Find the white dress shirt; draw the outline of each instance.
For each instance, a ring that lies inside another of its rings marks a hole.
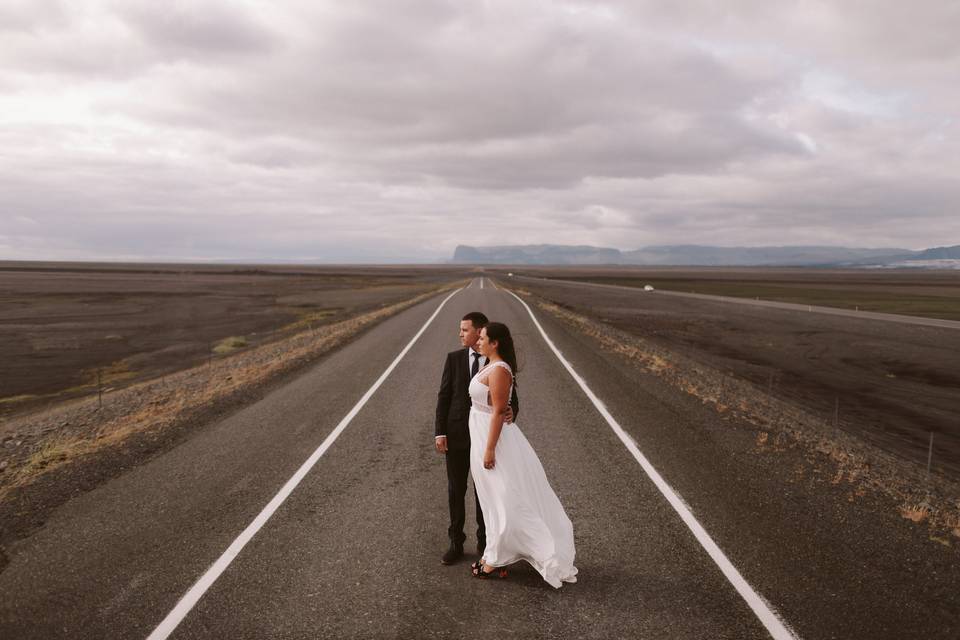
[[[469,367],[468,370],[472,370],[473,361],[474,359],[473,354],[477,353],[479,356],[479,353],[472,348],[468,348],[468,363]],[[482,369],[487,363],[487,359],[484,355],[480,355],[479,360],[479,367]]]

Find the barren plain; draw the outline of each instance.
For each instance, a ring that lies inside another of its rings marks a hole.
[[[52,405],[66,399],[98,392],[98,369],[103,387],[113,388],[199,364],[240,348],[255,346],[305,328],[322,326],[412,297],[452,278],[454,271],[442,268],[299,266],[55,263],[0,262],[0,352],[4,361],[0,373],[0,418]]]
[[[531,320],[536,319],[733,562],[780,614],[807,638],[955,637],[960,615],[954,602],[960,531],[955,486],[940,478],[951,471],[947,443],[957,390],[939,377],[952,375],[958,340],[951,330],[765,308],[534,278],[466,267],[327,269],[329,280],[298,286],[299,268],[279,268],[285,275],[255,274],[277,299],[310,302],[308,306],[259,307],[274,323],[243,333],[226,317],[180,372],[137,367],[138,376],[113,381],[101,408],[89,385],[79,398],[52,396],[31,410],[0,418],[0,441],[0,633],[20,637],[144,637],[300,466],[342,428],[345,415],[354,420],[179,628],[180,636],[303,637],[356,635],[415,636],[425,628],[447,628],[451,615],[436,602],[482,603],[467,572],[437,562],[446,542],[446,482],[442,459],[433,448],[433,409],[442,355],[457,344],[455,329],[462,313],[479,308],[511,325],[520,343],[521,420],[576,526],[581,583],[555,594],[547,609],[537,574],[522,566],[494,593],[507,618],[457,610],[457,621],[492,620],[476,634],[536,635],[549,628],[602,637],[767,637],[551,349]],[[864,420],[872,404],[885,399],[894,405],[889,425],[908,431],[937,427],[932,484],[900,440]],[[248,267],[215,267],[206,286],[188,290],[199,300],[225,288],[235,293],[231,315],[244,315],[248,283],[231,288],[223,271]],[[790,436],[826,397],[822,447],[812,452]],[[851,438],[900,451],[867,471],[844,453]],[[401,556],[411,558],[410,581],[377,571]],[[863,364],[881,357],[905,363],[891,377]],[[878,469],[901,481],[902,493],[883,492]],[[756,422],[757,411],[778,411],[790,404],[802,409]],[[534,319],[504,289],[515,291],[533,307]],[[332,319],[324,313],[335,306],[352,309]],[[839,390],[864,394],[857,405]],[[183,310],[175,293],[161,299]]]
[[[182,441],[197,427],[256,400],[326,354],[341,347],[381,321],[456,284],[457,272],[439,267],[312,267],[192,265],[5,263],[0,266],[0,409],[0,571],[5,563],[4,544],[36,530],[59,505]]]
[[[495,271],[500,276],[555,304],[621,330],[700,363],[727,377],[729,386],[744,380],[760,393],[771,394],[908,461],[924,465],[930,457],[933,472],[960,479],[960,356],[960,330],[809,313],[663,295],[641,290],[645,284],[670,290],[836,306],[842,301],[849,308],[891,313],[922,312],[946,319],[960,318],[960,272],[787,269],[705,269],[539,268],[517,267]],[[590,283],[628,285],[633,289],[590,286]]]
[[[755,268],[700,268],[678,267],[643,268],[601,267],[581,267],[560,269],[524,268],[521,273],[595,283],[641,287],[648,284],[656,289],[822,306],[851,310],[869,311],[953,320],[960,320],[960,270],[900,269]]]

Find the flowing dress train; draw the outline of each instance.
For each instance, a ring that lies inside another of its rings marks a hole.
[[[488,438],[491,413],[488,386],[479,380],[488,376],[490,367],[501,366],[511,373],[509,365],[501,360],[486,367],[471,379],[469,388],[472,404],[469,419],[471,443],[470,463],[472,476],[483,513],[487,543],[483,558],[489,566],[502,567],[523,559],[534,567],[550,585],[558,589],[564,582],[575,583],[577,570],[574,564],[575,550],[572,524],[549,483],[540,460],[516,423],[505,423],[495,449],[496,461],[493,469],[484,469],[483,458]]]

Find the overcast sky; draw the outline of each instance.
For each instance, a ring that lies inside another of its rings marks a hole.
[[[960,3],[953,0],[835,0],[827,2],[766,0],[575,2],[385,0],[381,2],[209,2],[0,0],[0,259],[431,261],[449,258],[457,244],[584,244],[630,249],[667,243],[739,246],[812,244],[917,248],[960,243]]]

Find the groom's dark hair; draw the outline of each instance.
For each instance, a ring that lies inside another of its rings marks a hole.
[[[475,311],[466,314],[462,319],[462,321],[470,321],[476,329],[480,329],[487,325],[489,322],[488,318],[481,312]]]

